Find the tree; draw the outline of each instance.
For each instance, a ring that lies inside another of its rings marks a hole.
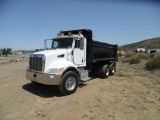
[[[0,49],[0,57],[2,54],[2,49]]]
[[[2,50],[2,55],[7,57],[8,55],[12,54],[12,48],[6,48],[8,49],[5,48],[3,49]]]
[[[12,48],[7,48],[7,52],[10,56],[12,53]]]

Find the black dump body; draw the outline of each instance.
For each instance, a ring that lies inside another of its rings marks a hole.
[[[88,67],[94,63],[103,62],[108,62],[112,61],[114,62],[118,61],[117,56],[117,51],[118,47],[117,45],[113,45],[101,42],[95,41],[92,39],[92,30],[88,29],[78,29],[80,30],[75,30],[63,31],[61,32],[65,35],[68,35],[69,31],[70,32],[73,34],[78,34],[79,31],[81,31],[83,35],[83,36],[87,38],[87,66],[85,67]]]
[[[94,62],[103,61],[116,61],[114,62],[118,61],[117,56],[117,50],[118,46],[116,45],[112,45],[110,44],[97,41],[92,41],[92,45],[93,59]]]

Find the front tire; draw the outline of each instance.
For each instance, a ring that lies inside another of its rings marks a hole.
[[[60,92],[65,95],[69,95],[75,92],[77,89],[79,81],[78,75],[74,72],[72,71],[68,71],[70,72],[65,73],[61,79],[60,85],[58,87],[59,92]]]

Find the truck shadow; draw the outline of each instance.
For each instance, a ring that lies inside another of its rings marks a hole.
[[[44,98],[57,97],[62,97],[65,96],[58,92],[58,91],[56,86],[44,85],[36,87],[31,83],[29,83],[24,85],[23,84],[22,88],[27,91],[31,93],[39,96]]]
[[[88,85],[84,83],[79,83],[79,86],[77,87],[82,88]]]
[[[58,91],[56,86],[46,85],[39,86],[37,87],[32,84],[33,83],[30,83],[23,85],[22,88],[27,91],[31,93],[39,96],[44,98],[59,97],[63,97],[66,96],[62,94]],[[82,87],[88,86],[84,83],[79,83],[79,88],[84,88]]]

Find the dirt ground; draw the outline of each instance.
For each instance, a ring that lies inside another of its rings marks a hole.
[[[10,63],[6,63],[0,64],[0,120],[68,120],[83,120],[81,119],[88,120],[160,120],[160,70],[154,71],[148,71],[144,70],[145,60],[136,65],[130,65],[127,63],[117,62],[117,71],[115,75],[110,77],[106,79],[102,79],[96,78],[80,85],[77,91],[73,94],[68,96],[64,96],[58,93],[55,86],[44,86],[39,88],[35,88],[30,81],[25,79],[25,69],[28,64],[28,60],[24,61]],[[2,57],[0,57],[0,60],[5,59]]]

